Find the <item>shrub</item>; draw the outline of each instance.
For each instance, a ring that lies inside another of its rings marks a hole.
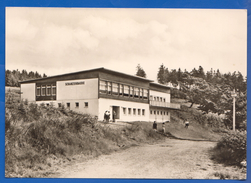
[[[222,138],[217,144],[216,147],[212,149],[212,159],[220,163],[222,163],[228,165],[236,165],[240,166],[240,163],[244,160],[246,159],[246,144],[247,146],[246,137],[246,131],[241,131],[243,132],[238,131],[234,132],[231,131],[231,132],[226,133]]]

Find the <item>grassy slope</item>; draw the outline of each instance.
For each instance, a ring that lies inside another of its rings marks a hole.
[[[77,114],[73,112],[40,106],[32,111],[32,106],[28,105],[24,105],[22,110],[20,110],[20,96],[18,88],[10,89],[6,89],[6,126],[9,126],[6,132],[6,177],[34,177],[45,176],[52,170],[54,166],[75,159],[75,157],[88,158],[97,156],[101,154],[106,154],[140,143],[153,143],[164,139],[163,135],[156,133],[152,130],[152,123],[135,122],[131,125],[123,126],[114,129],[111,125],[107,125],[98,122],[90,116]],[[195,108],[189,109],[184,105],[180,111],[172,111],[171,116],[171,123],[166,124],[166,132],[171,134],[179,138],[194,139],[217,140],[219,136],[206,127],[202,127],[201,122],[197,116],[201,115]],[[190,121],[190,125],[188,129],[184,129],[183,119],[186,118]],[[162,126],[160,123],[157,130],[161,131]]]

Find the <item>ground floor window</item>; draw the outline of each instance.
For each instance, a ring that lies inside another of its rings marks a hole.
[[[70,108],[70,103],[65,103],[67,104],[67,108]]]
[[[145,109],[142,109],[142,114],[144,117],[145,113]]]
[[[126,115],[126,108],[123,108],[123,114]]]
[[[85,102],[85,106],[87,109],[88,105],[88,102]]]
[[[128,108],[128,114],[131,115],[131,108]]]
[[[75,104],[77,109],[78,107],[79,109],[79,102],[77,102]]]

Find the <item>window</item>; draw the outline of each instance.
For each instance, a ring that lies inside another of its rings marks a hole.
[[[46,104],[48,108],[49,104],[49,103]]]
[[[77,102],[75,104],[77,109],[78,107],[79,109],[79,102]]]
[[[156,97],[154,97],[155,102],[156,101]]]
[[[160,101],[162,102],[162,97],[160,97]]]
[[[165,116],[165,112],[164,110],[164,114]]]
[[[142,109],[142,114],[144,117],[145,113],[145,109]]]
[[[47,85],[46,87],[47,91],[46,90],[46,95],[49,96],[51,95],[51,85]]]
[[[168,115],[168,112],[166,112],[166,115]]]
[[[137,98],[139,97],[139,88],[135,87],[134,90],[134,97]]]
[[[70,103],[67,103],[67,108],[70,108]]]
[[[37,86],[37,91],[36,95],[39,96],[40,96],[41,88],[40,86]]]
[[[110,82],[108,82],[108,94],[111,94],[112,90],[112,83]]]
[[[154,115],[156,115],[156,111],[154,111]]]
[[[120,84],[119,87],[120,87],[119,90],[119,95],[122,96],[123,96],[124,91],[124,87],[123,86],[125,85]]]
[[[165,102],[165,98],[163,98],[163,102]]]
[[[141,109],[138,109],[138,115],[141,115]]]
[[[136,115],[136,110],[137,109],[133,108],[133,115]]]
[[[157,115],[159,115],[159,111],[157,111]]]
[[[128,108],[128,114],[131,115],[131,108]]]
[[[162,111],[160,111],[161,116],[162,115]]]
[[[85,102],[85,107],[88,108],[88,102]]]
[[[107,81],[104,81],[100,80],[100,93],[106,94],[107,92]]]
[[[126,108],[123,108],[123,114],[126,115]]]
[[[153,96],[151,94],[150,96],[150,100],[153,100]],[[145,100],[145,95],[144,98]],[[145,90],[143,91],[145,92]],[[146,93],[144,93],[144,94],[145,94]]]
[[[58,107],[62,107],[62,104],[60,103],[58,103]]]
[[[54,83],[52,86],[52,95],[56,95],[56,85]]]
[[[129,86],[125,85],[124,86],[124,96],[129,96]]]
[[[133,97],[134,91],[134,87],[130,86],[130,97]]]
[[[143,91],[143,97],[146,101],[148,98],[148,91],[149,90],[145,89]]]
[[[144,89],[140,88],[140,94],[139,95],[142,100],[143,97],[143,90]]]
[[[119,89],[119,87],[118,83],[112,83],[112,91],[113,95],[118,95],[119,94],[119,90],[118,92]]]
[[[42,91],[41,95],[44,96],[45,96],[46,92],[46,88],[45,85],[42,85]]]
[[[152,110],[150,110],[150,114],[152,114]]]
[[[159,101],[159,97],[157,97],[157,101]]]

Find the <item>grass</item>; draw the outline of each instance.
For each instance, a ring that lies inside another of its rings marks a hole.
[[[112,128],[108,125],[99,122],[93,117],[87,114],[79,114],[62,108],[58,109],[49,106],[41,105],[39,106],[35,104],[16,100],[14,95],[6,94],[10,102],[6,102],[6,122],[5,137],[6,141],[5,146],[5,177],[43,177],[48,175],[51,169],[57,165],[70,161],[74,157],[81,155],[81,158],[86,157],[90,158],[120,150],[141,143],[152,143],[166,138],[162,135],[154,132],[151,125],[146,123],[136,122],[129,126],[125,126],[121,128],[117,129]]]

